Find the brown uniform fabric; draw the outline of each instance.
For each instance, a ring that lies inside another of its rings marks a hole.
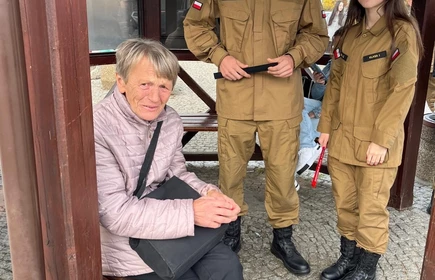
[[[244,202],[243,187],[243,180],[246,175],[246,165],[254,150],[255,144],[254,132],[258,131],[259,138],[266,169],[265,205],[270,224],[275,228],[282,228],[298,223],[299,207],[299,199],[294,186],[294,176],[297,159],[296,157],[299,145],[298,138],[300,127],[289,120],[256,122],[252,121],[235,121],[218,116],[219,135],[218,143],[220,167],[219,174],[219,184],[223,193],[232,198],[241,208],[241,215],[246,215],[249,206]]]
[[[332,64],[331,75],[322,105],[322,115],[317,129],[321,132],[330,134],[328,146],[328,168],[331,176],[338,217],[338,229],[340,234],[351,240],[356,240],[359,246],[371,252],[383,254],[387,249],[389,213],[386,208],[390,194],[390,190],[397,173],[397,167],[401,162],[404,134],[403,122],[407,114],[414,95],[417,72],[418,54],[415,32],[411,24],[396,20],[394,25],[397,50],[391,51],[391,36],[387,28],[385,17],[381,17],[370,30],[365,29],[365,20],[354,26],[349,30],[338,50],[340,54]],[[377,166],[366,165],[366,152],[371,141],[388,149],[386,162]]]
[[[333,190],[338,218],[337,227],[341,236],[344,236],[350,240],[356,240],[359,247],[374,253],[383,254],[386,252],[389,236],[389,213],[386,207],[388,203],[390,195],[390,189],[394,182],[397,172],[397,167],[380,169],[378,168],[364,167],[345,164],[332,157],[328,157],[328,169],[332,180]]]
[[[217,80],[217,111],[220,116],[230,119],[259,121],[293,119],[295,123],[301,122],[301,113],[303,106],[302,83],[300,68],[316,62],[323,54],[328,43],[327,29],[325,20],[321,16],[321,3],[317,0],[304,0],[288,1],[266,0],[225,1],[221,0],[204,0],[200,11],[194,8],[190,9],[184,21],[184,31],[187,44],[189,48],[199,59],[219,65],[225,56],[230,55],[250,66],[258,65],[267,63],[267,58],[275,58],[288,53],[294,58],[296,70],[290,78],[277,78],[265,73],[254,74],[250,79],[242,79],[238,81],[231,81],[223,79]],[[220,17],[220,42],[213,31],[216,17]]]
[[[230,55],[250,66],[258,65],[267,63],[267,58],[274,58],[287,54],[291,55],[295,63],[295,69],[293,75],[287,78],[277,78],[265,73],[252,74],[251,78],[232,81],[221,79],[217,80],[218,143],[220,168],[219,185],[223,192],[234,199],[242,209],[241,215],[246,214],[248,208],[243,198],[243,180],[246,175],[246,165],[254,150],[255,135],[257,131],[266,167],[266,180],[265,203],[271,225],[275,228],[287,227],[298,222],[299,200],[294,187],[294,179],[299,141],[299,125],[302,118],[303,96],[301,73],[300,68],[316,62],[323,54],[328,44],[326,21],[322,18],[321,1],[315,0],[278,1],[274,0],[243,0],[239,1],[205,0],[200,9],[191,8],[184,21],[184,29],[186,41],[189,48],[199,59],[219,65],[225,56]],[[220,18],[220,41],[212,30],[215,26],[216,18]]]
[[[391,36],[387,28],[385,17],[381,17],[375,25],[369,30],[365,29],[365,22],[361,22],[350,29],[339,49],[341,56],[333,61],[330,80],[328,84],[322,106],[322,115],[319,122],[318,131],[324,133],[329,133],[328,156],[335,157],[344,163],[361,166],[366,166],[366,152],[369,144],[373,142],[388,149],[386,162],[375,168],[387,168],[399,166],[401,162],[404,137],[404,130],[403,123],[408,112],[414,95],[417,74],[418,54],[415,32],[411,24],[399,21],[394,24],[397,50],[401,53],[393,60],[390,49],[391,43]]]

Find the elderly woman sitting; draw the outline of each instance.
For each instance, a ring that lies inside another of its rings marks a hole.
[[[215,228],[223,224],[236,220],[240,209],[234,201],[221,193],[216,186],[203,182],[192,173],[186,170],[181,141],[183,130],[182,122],[178,114],[166,104],[176,81],[179,68],[177,58],[158,42],[145,39],[132,39],[124,42],[119,46],[116,55],[117,62],[116,71],[117,87],[112,95],[97,105],[94,110],[95,143],[97,168],[97,177],[102,253],[103,273],[110,279],[160,279],[143,261],[129,245],[129,237],[148,239],[171,239],[194,235],[194,225]],[[202,196],[198,199],[158,200],[146,197],[140,200],[134,195],[141,167],[158,121],[163,121],[160,134],[152,164],[146,180],[146,189],[143,196],[156,189],[159,184],[173,176],[177,176],[188,184]],[[225,279],[232,280],[243,279],[241,265],[236,255],[225,245],[221,242],[192,267],[181,279]]]

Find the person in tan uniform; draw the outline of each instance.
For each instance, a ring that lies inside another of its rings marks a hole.
[[[218,144],[219,164],[219,185],[223,193],[232,198],[242,208],[238,219],[230,224],[223,241],[237,252],[241,247],[241,216],[246,215],[248,211],[248,205],[244,202],[243,185],[247,164],[253,153],[257,134],[259,139],[266,170],[265,206],[273,232],[272,253],[284,262],[286,268],[296,274],[306,274],[310,272],[310,266],[298,252],[292,240],[293,225],[298,223],[299,209],[299,198],[294,186],[294,178],[299,142],[299,127],[302,117],[303,97],[301,69],[315,62],[323,55],[328,43],[327,29],[325,20],[322,16],[322,8],[320,0],[283,1],[269,0],[256,1],[250,0],[233,1],[202,0],[194,1],[184,21],[185,38],[189,49],[198,59],[216,64],[224,78],[217,81]],[[279,63],[264,72],[249,75],[241,68],[275,62]],[[220,39],[213,31],[216,17],[220,19]]]
[[[321,273],[321,279],[375,279],[377,263],[380,255],[385,253],[387,247],[389,215],[387,208],[391,188],[397,173],[397,168],[401,163],[404,138],[404,121],[413,99],[417,74],[417,66],[422,50],[421,39],[415,19],[409,15],[403,1],[375,0],[351,0],[344,29],[344,34],[334,52],[331,74],[322,105],[322,113],[318,127],[320,132],[319,143],[324,147],[328,146],[328,169],[331,176],[338,220],[337,226],[341,237],[341,256],[336,262]]]

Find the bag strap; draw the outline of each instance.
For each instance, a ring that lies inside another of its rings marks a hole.
[[[137,185],[136,189],[133,194],[135,196],[139,198],[141,197],[144,191],[146,186],[145,185],[147,176],[151,166],[157,144],[157,142],[162,124],[163,121],[159,121],[155,130],[151,141],[147,151],[146,154],[143,164],[141,168]]]

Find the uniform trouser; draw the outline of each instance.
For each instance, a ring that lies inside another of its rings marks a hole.
[[[397,172],[397,168],[387,168],[365,167],[350,165],[342,163],[335,158],[328,156],[328,169],[331,177],[338,218],[338,223],[337,225],[339,233],[350,240],[356,240],[358,246],[373,253],[384,254],[387,248],[389,233],[389,213],[386,207],[388,203],[390,195],[390,190],[394,182]]]
[[[236,254],[228,246],[221,242],[211,250],[190,269],[183,275],[176,280],[243,280],[243,268]],[[125,277],[124,280],[162,280],[154,273],[137,276]]]
[[[243,180],[246,176],[247,164],[254,151],[257,131],[265,166],[266,185],[265,190],[265,206],[272,228],[283,228],[298,223],[299,207],[299,198],[294,186],[294,179],[299,143],[299,134],[300,128],[299,123],[292,120],[268,121],[248,121],[234,120],[218,117],[218,142],[219,164],[219,185],[222,192],[232,198],[241,208],[241,215],[245,215],[248,210],[248,206],[244,200]]]

